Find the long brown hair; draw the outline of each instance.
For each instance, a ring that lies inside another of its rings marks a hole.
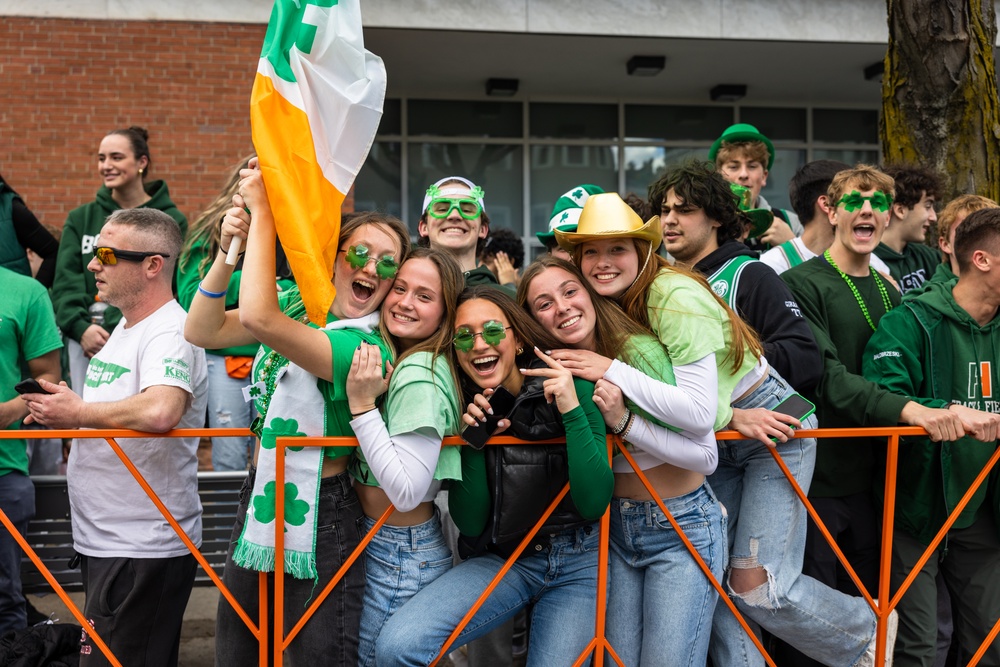
[[[725,358],[731,362],[733,373],[737,372],[743,364],[746,351],[757,357],[763,356],[763,348],[756,333],[726,302],[713,292],[705,278],[696,272],[678,265],[670,265],[666,259],[652,252],[652,246],[648,241],[641,239],[632,239],[639,258],[645,258],[638,274],[633,283],[617,301],[628,316],[646,328],[651,329],[651,325],[648,310],[648,296],[650,287],[661,272],[674,272],[693,279],[708,291],[719,305],[725,310],[730,324],[731,338],[729,349]],[[573,254],[574,261],[578,266],[582,257],[583,244],[575,246]]]
[[[518,286],[517,301],[526,312],[532,314],[528,298],[528,292],[532,281],[548,269],[555,268],[562,269],[574,277],[582,286],[590,297],[595,313],[595,326],[594,333],[595,347],[594,352],[611,359],[617,358],[628,351],[627,340],[633,336],[647,336],[652,335],[650,331],[631,318],[613,301],[598,294],[582,274],[577,266],[568,261],[549,255],[543,255],[526,268]]]
[[[439,250],[418,247],[412,250],[405,260],[428,259],[436,268],[441,282],[440,297],[444,307],[442,319],[438,328],[430,337],[418,343],[395,359],[396,366],[409,355],[419,352],[431,352],[434,364],[441,360],[448,364],[449,370],[456,387],[460,387],[456,368],[449,350],[453,335],[459,293],[464,287],[464,274],[456,261],[449,255]],[[389,332],[383,316],[380,320],[379,328],[383,339],[395,353],[399,348],[399,340]]]
[[[233,166],[226,177],[225,184],[217,197],[197,218],[190,228],[178,264],[180,272],[186,271],[191,257],[191,251],[197,245],[204,243],[207,247],[208,251],[197,266],[198,277],[204,278],[219,249],[221,233],[220,222],[226,211],[233,206],[233,197],[238,191],[241,170],[247,168],[250,160],[256,155],[252,153]]]

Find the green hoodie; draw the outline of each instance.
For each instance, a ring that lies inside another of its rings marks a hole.
[[[921,285],[907,292],[904,296],[904,301],[921,295],[933,289],[942,288],[946,288],[950,293],[950,290],[958,279],[951,269],[950,265],[947,261],[938,265],[930,279],[925,282]]]
[[[109,215],[120,208],[114,200],[110,189],[102,185],[98,191],[95,200],[71,211],[63,228],[52,291],[57,324],[65,336],[79,342],[84,332],[91,324],[89,309],[97,294],[95,277],[86,267],[94,255],[93,251],[95,239]],[[141,206],[161,210],[176,221],[185,235],[187,230],[187,220],[170,198],[167,186],[161,179],[145,183],[144,188],[151,199]],[[109,306],[104,314],[104,328],[110,333],[121,319],[121,312],[116,308]]]
[[[1000,364],[997,342],[1000,331],[1000,316],[982,327],[955,302],[951,289],[934,289],[916,298],[908,300],[883,318],[877,331],[868,342],[863,359],[864,376],[889,390],[930,408],[945,408],[953,402],[990,413],[1000,413],[1000,374],[994,364]],[[901,444],[897,477],[896,518],[898,526],[928,545],[996,449],[996,442],[983,443],[967,436],[955,442],[933,443],[927,438],[908,438]],[[995,485],[998,475],[995,469],[990,477],[978,490],[953,525],[955,529],[966,528],[1000,499],[989,487]]]

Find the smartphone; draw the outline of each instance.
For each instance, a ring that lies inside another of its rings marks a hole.
[[[801,421],[814,413],[815,409],[815,405],[797,393],[786,398],[770,410],[792,416]],[[777,439],[772,437],[773,441],[777,442]]]
[[[49,394],[49,392],[42,388],[40,384],[34,378],[29,378],[17,383],[13,388],[20,394],[36,393],[39,394]]]
[[[461,436],[469,445],[478,450],[483,448],[496,431],[500,420],[506,418],[513,409],[516,397],[501,385],[495,388],[488,400],[493,411],[492,415],[486,414],[486,422],[482,422],[477,426],[468,426],[462,431]]]

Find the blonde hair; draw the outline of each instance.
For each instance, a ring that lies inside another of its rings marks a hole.
[[[891,198],[895,198],[895,184],[893,178],[872,165],[863,164],[859,163],[853,168],[839,172],[833,177],[827,192],[830,207],[836,208],[842,195],[850,189],[855,189],[861,191],[875,190],[883,192]]]
[[[979,210],[1000,207],[994,200],[982,196],[971,194],[965,194],[957,197],[949,202],[938,217],[938,240],[946,240],[956,219],[961,215],[968,215]]]
[[[728,161],[742,155],[748,160],[756,161],[763,165],[764,169],[767,169],[770,159],[770,153],[766,145],[760,141],[750,141],[732,142],[724,141],[721,145],[716,154],[716,158],[715,163],[717,168],[721,168]]]

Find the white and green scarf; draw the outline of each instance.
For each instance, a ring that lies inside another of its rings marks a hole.
[[[319,378],[280,357],[273,357],[272,362],[285,365],[277,370],[260,440],[256,475],[244,527],[233,554],[234,562],[247,569],[264,572],[274,572],[275,552],[276,438],[294,436],[325,436],[326,402],[319,388]],[[317,579],[315,548],[319,490],[323,459],[323,447],[287,447],[285,459],[284,538],[284,571],[299,579]],[[369,334],[378,327],[379,317],[377,312],[363,318],[329,322],[327,329],[356,329]],[[253,389],[268,390],[263,382],[250,387],[250,395],[256,395]]]

